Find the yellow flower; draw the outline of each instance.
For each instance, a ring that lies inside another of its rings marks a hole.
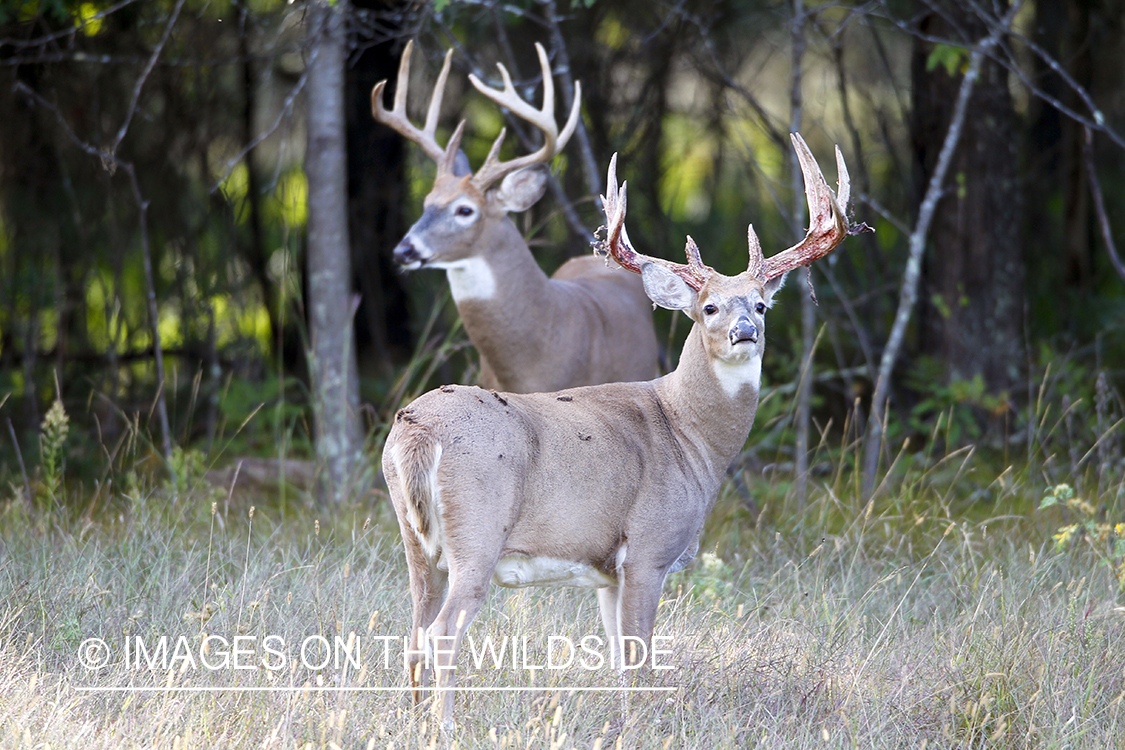
[[[1077,524],[1060,528],[1058,533],[1052,536],[1055,542],[1056,548],[1062,549],[1066,547],[1075,534],[1078,528]]]

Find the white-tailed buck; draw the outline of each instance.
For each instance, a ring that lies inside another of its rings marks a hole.
[[[703,264],[692,238],[687,239],[687,265],[637,254],[624,231],[626,190],[617,188],[614,156],[608,178],[606,250],[625,268],[640,274],[650,300],[667,309],[684,311],[694,322],[675,370],[657,380],[575,388],[556,393],[504,394],[469,386],[445,386],[424,395],[397,413],[381,459],[405,546],[413,607],[412,648],[421,650],[426,642],[442,644],[429,662],[416,653],[410,679],[416,688],[429,681],[431,664],[438,687],[451,687],[462,636],[484,601],[491,580],[502,586],[571,586],[596,588],[603,624],[621,665],[620,638],[627,635],[649,644],[665,576],[682,568],[695,554],[703,525],[728,466],[744,445],[755,416],[765,341],[764,315],[788,271],[826,255],[847,236],[848,174],[837,148],[838,195],[833,194],[803,140],[794,133],[810,211],[810,228],[803,242],[766,259],[751,225],[748,270],[728,277]],[[444,691],[441,709],[446,722],[452,722],[453,691]]]
[[[540,268],[508,213],[524,211],[540,199],[547,184],[546,164],[564,147],[578,123],[581,91],[576,82],[573,108],[561,134],[555,121],[553,79],[544,49],[536,44],[543,77],[543,105],[538,110],[518,97],[505,67],[498,64],[505,90],[495,91],[470,74],[470,81],[482,94],[543,132],[543,146],[533,153],[502,162],[498,155],[506,132],[502,130],[481,168],[473,175],[459,146],[465,124],[462,120],[444,149],[437,144],[435,131],[452,54],[447,52],[421,131],[409,122],[406,111],[412,41],[403,51],[392,111],[383,108],[384,80],[372,90],[372,115],[421,147],[438,164],[434,186],[425,199],[423,213],[394,250],[395,261],[404,269],[435,268],[446,270],[453,298],[469,336],[481,355],[481,386],[524,393],[609,382],[647,380],[658,375],[658,349],[652,322],[651,306],[637,278],[588,255],[567,261],[550,279]]]

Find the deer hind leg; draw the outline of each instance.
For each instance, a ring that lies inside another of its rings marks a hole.
[[[412,604],[412,626],[406,658],[407,676],[413,689],[412,694],[415,705],[421,703],[426,695],[421,689],[430,684],[432,654],[428,654],[425,634],[439,613],[444,596],[448,574],[437,568],[435,563],[425,555],[412,530],[403,527],[403,535],[409,574],[410,589]]]
[[[441,715],[443,724],[450,728],[453,723],[454,691],[458,656],[466,630],[482,606],[488,589],[492,568],[487,566],[477,566],[458,568],[451,565],[448,595],[430,626],[427,633],[433,653],[435,683],[441,700]]]

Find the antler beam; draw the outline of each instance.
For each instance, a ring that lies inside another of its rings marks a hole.
[[[618,187],[616,172],[617,153],[611,157],[607,177],[607,195],[602,197],[607,220],[607,236],[602,248],[612,256],[617,263],[627,270],[640,273],[644,264],[653,263],[672,271],[698,292],[712,273],[713,269],[703,264],[698,247],[689,235],[686,240],[685,253],[688,259],[688,264],[680,264],[638,253],[632,246],[624,226],[627,203],[627,182]]]
[[[804,139],[797,133],[791,133],[791,139],[801,167],[810,217],[810,225],[805,238],[799,243],[769,258],[763,258],[760,246],[751,226],[749,230],[749,270],[764,281],[772,279],[825,256],[847,236],[849,225],[846,216],[847,205],[850,198],[850,178],[839,146],[835,149],[838,173],[838,193],[834,196]]]
[[[503,83],[503,91],[498,91],[486,85],[473,74],[468,75],[470,82],[480,93],[542,131],[544,135],[543,146],[536,152],[504,162],[499,162],[499,152],[507,131],[503,128],[494,142],[485,162],[473,178],[473,182],[482,190],[516,170],[538,163],[547,161],[564,148],[577,126],[581,100],[580,82],[575,82],[574,101],[569,117],[561,133],[558,130],[554,115],[554,88],[551,68],[544,48],[537,42],[536,48],[542,70],[543,86],[543,103],[541,108],[537,109],[520,98],[515,89],[508,71],[502,63],[497,64]]]
[[[446,158],[449,152],[456,153],[458,137],[451,139],[450,148],[442,148],[436,141],[436,129],[445,86],[451,66],[452,49],[446,53],[441,71],[435,84],[423,128],[420,130],[409,121],[406,110],[413,39],[406,46],[402,54],[398,73],[393,107],[391,111],[386,110],[383,103],[383,93],[388,81],[384,80],[376,83],[371,93],[372,115],[374,119],[387,125],[411,141],[417,143],[439,165],[451,160]]]

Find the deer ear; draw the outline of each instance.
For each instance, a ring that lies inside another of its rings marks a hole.
[[[763,300],[767,308],[772,307],[774,295],[779,291],[784,284],[787,277],[787,272],[770,280],[765,283],[763,293]]]
[[[697,294],[684,280],[670,270],[652,263],[646,263],[642,268],[642,280],[647,295],[656,305],[671,310],[687,310],[693,305]]]
[[[497,190],[497,197],[504,210],[510,212],[521,212],[526,210],[536,203],[544,194],[547,184],[547,169],[541,165],[535,165],[511,173],[505,177]]]

